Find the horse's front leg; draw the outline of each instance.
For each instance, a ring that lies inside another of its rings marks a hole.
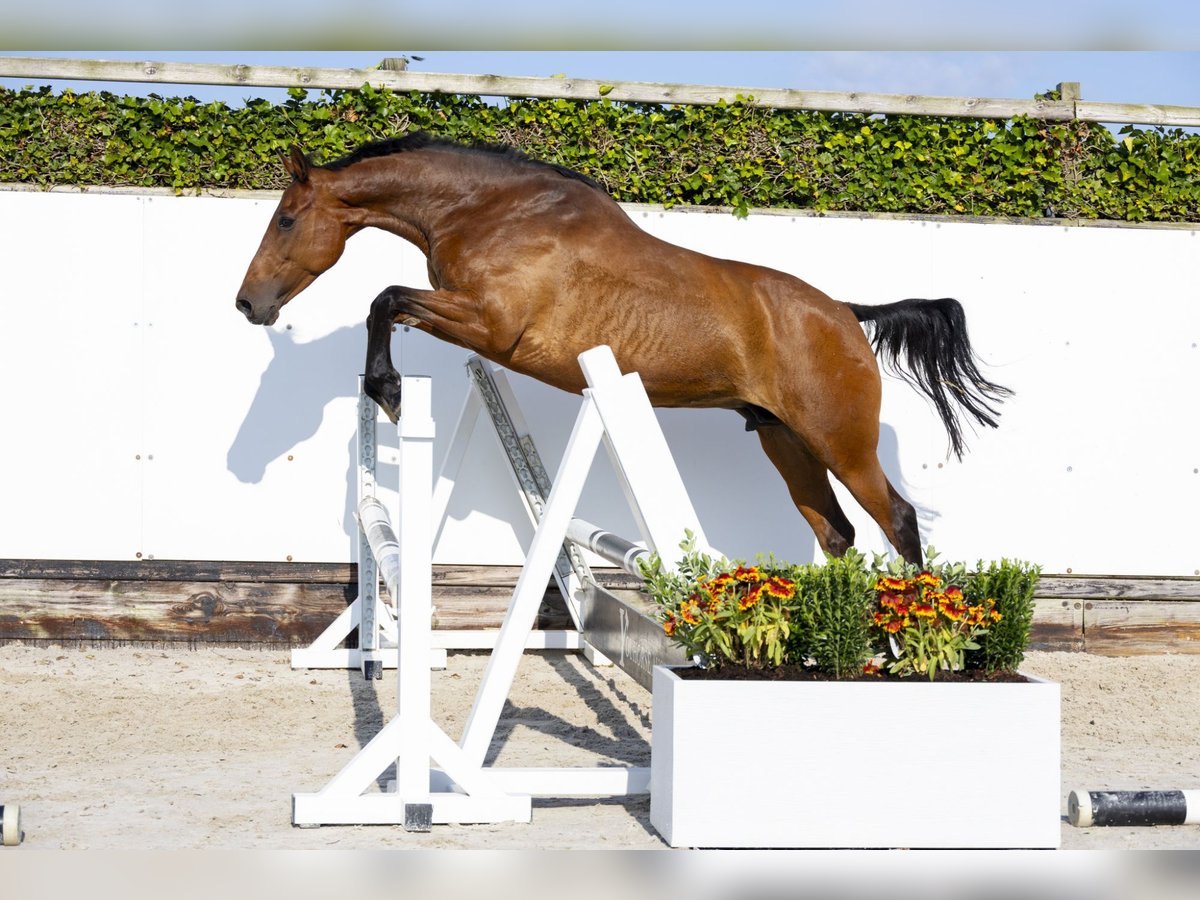
[[[398,315],[402,314],[403,289],[395,286],[386,289],[376,297],[371,306],[367,321],[367,349],[364,382],[364,390],[383,410],[393,423],[397,423],[401,407],[401,379],[393,364],[391,354],[391,334]]]
[[[395,323],[413,326],[440,339],[484,354],[495,353],[496,345],[509,346],[520,332],[496,323],[494,316],[484,315],[475,297],[469,293],[444,290],[421,290],[392,285],[380,293],[372,303],[367,322],[368,334],[364,389],[395,423],[399,418],[401,401],[401,381],[391,359],[391,330]]]

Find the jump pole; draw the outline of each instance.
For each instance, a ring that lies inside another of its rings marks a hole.
[[[589,386],[489,661],[461,740],[456,743],[430,718],[432,527],[432,437],[429,379],[402,379],[405,399],[400,425],[401,508],[398,539],[392,543],[386,529],[373,527],[375,547],[386,554],[378,561],[384,573],[393,570],[388,557],[402,559],[397,584],[387,586],[398,602],[398,713],[319,793],[293,795],[293,823],[304,827],[325,824],[400,824],[411,830],[426,830],[434,823],[529,822],[532,796],[570,797],[615,796],[644,793],[650,788],[647,767],[502,768],[483,765],[547,583],[572,523],[575,508],[599,446],[604,443],[646,544],[670,565],[679,560],[678,537],[690,529],[706,548],[700,526],[638,376],[621,374],[609,348],[600,346],[579,357]],[[620,546],[589,525],[592,544],[630,557],[636,545]],[[386,793],[367,792],[394,761],[398,775]],[[367,504],[362,504],[364,528],[371,520]]]
[[[1068,794],[1068,820],[1075,827],[1105,826],[1200,825],[1200,790],[1137,791],[1073,790]]]

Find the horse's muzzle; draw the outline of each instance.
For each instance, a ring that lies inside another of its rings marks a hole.
[[[256,315],[252,304],[244,298],[238,298],[235,304],[236,308],[253,324],[270,326],[279,318],[279,307],[270,307],[263,315]]]

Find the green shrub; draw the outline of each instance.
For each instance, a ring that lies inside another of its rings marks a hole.
[[[988,672],[1016,670],[1022,662],[1030,634],[1034,610],[1034,595],[1041,571],[1040,567],[1026,562],[1003,559],[999,562],[978,563],[976,571],[969,576],[964,591],[969,601],[978,603],[990,598],[1001,616],[979,640],[979,648],[966,654],[966,665],[971,668],[980,668]]]
[[[962,563],[938,563],[936,549],[928,546],[922,566],[877,555],[871,565],[853,547],[841,558],[829,556],[821,564],[791,565],[760,556],[757,565],[714,558],[697,551],[691,532],[680,545],[685,553],[676,571],[669,571],[657,555],[639,561],[646,591],[657,605],[664,631],[703,667],[717,669],[727,665],[756,669],[795,665],[837,680],[880,672],[882,657],[893,677],[924,676],[933,681],[941,672],[975,669],[990,673],[1018,669],[1030,634],[1039,566],[1007,560],[979,565],[971,574]]]
[[[594,178],[621,202],[726,207],[743,216],[750,208],[1145,221],[1200,222],[1200,136],[1178,130],[1125,128],[1120,135],[1085,121],[1054,123],[1022,117],[1009,121],[774,110],[739,102],[702,106],[517,98],[493,106],[474,96],[390,92],[365,86],[359,90],[312,93],[295,88],[283,104],[251,99],[242,109],[186,97],[129,97],[106,92],[54,94],[48,87],[16,91],[0,88],[0,182],[40,185],[121,185],[171,188],[180,193],[205,189],[283,189],[289,180],[278,159],[296,142],[318,162],[330,161],[366,142],[418,129],[455,141],[510,144],[538,158],[568,166]]]
[[[792,634],[789,645],[789,657],[796,660],[811,659],[816,670],[836,678],[844,678],[861,674],[868,659],[873,655],[871,619],[874,577],[861,554],[852,549],[840,558],[827,556],[825,563],[796,567],[790,574],[795,583],[795,595]]]

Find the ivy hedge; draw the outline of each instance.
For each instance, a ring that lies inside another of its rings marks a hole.
[[[1200,222],[1200,136],[1177,130],[1124,128],[1117,134],[1096,123],[869,115],[762,109],[741,102],[703,107],[593,101],[511,99],[497,105],[472,96],[391,93],[366,87],[356,91],[290,92],[286,103],[250,99],[242,109],[183,97],[133,97],[107,93],[55,93],[49,88],[0,91],[0,182],[53,185],[118,185],[173,188],[178,192],[211,189],[278,189],[287,184],[279,156],[297,142],[318,162],[330,160],[365,142],[419,128],[458,141],[508,144],[592,176],[622,202],[732,207],[739,216],[754,207],[873,212]]]

